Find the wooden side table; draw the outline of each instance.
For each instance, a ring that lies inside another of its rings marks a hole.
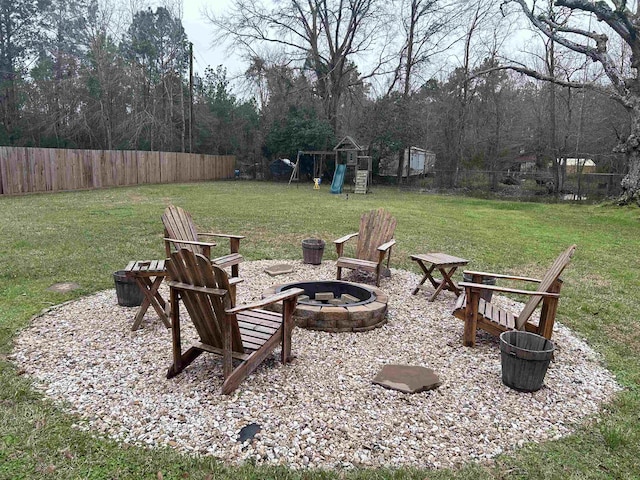
[[[426,287],[424,284],[427,279],[436,290],[427,301],[433,302],[440,292],[445,289],[453,292],[459,297],[461,290],[451,277],[459,267],[464,266],[468,264],[468,260],[442,253],[428,253],[422,254],[410,255],[411,260],[417,262],[424,274],[422,279],[412,292],[413,296],[421,289]],[[442,276],[442,280],[438,279],[434,279],[432,273],[437,269]]]
[[[129,277],[134,279],[145,297],[136,315],[134,322],[132,326],[132,330],[137,330],[140,326],[143,318],[150,305],[153,306],[159,317],[167,328],[171,328],[171,324],[167,310],[168,303],[159,294],[158,290],[167,273],[165,265],[165,260],[150,260],[145,261],[131,261],[124,270],[125,274]],[[154,277],[153,281],[150,279]]]

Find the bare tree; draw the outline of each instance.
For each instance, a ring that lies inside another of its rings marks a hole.
[[[457,152],[452,159],[451,172],[452,170],[452,185],[457,187],[458,177],[458,171],[461,163],[464,157],[464,141],[465,137],[469,100],[470,102],[470,75],[472,60],[472,41],[491,11],[491,1],[479,1],[470,12],[470,17],[465,31],[462,70],[463,78],[461,93],[458,97],[459,102],[458,117],[458,133]]]
[[[19,99],[18,84],[24,71],[27,62],[37,49],[36,45],[41,40],[42,16],[39,11],[45,7],[44,2],[36,2],[28,0],[0,0],[0,139],[11,143],[15,131],[19,129]]]
[[[449,49],[459,38],[452,34],[458,27],[464,12],[455,1],[429,0],[400,0],[398,6],[400,12],[399,22],[403,39],[397,58],[397,65],[393,73],[387,94],[396,89],[399,84],[403,96],[408,97],[411,93],[414,86],[415,77],[419,76],[421,68],[430,63],[433,57]]]
[[[559,22],[546,10],[533,3],[523,0],[505,0],[505,3],[517,3],[532,24],[556,44],[569,50],[581,54],[601,66],[609,82],[593,81],[589,82],[564,80],[545,73],[524,67],[516,66],[507,67],[538,79],[576,88],[588,88],[600,91],[612,97],[626,109],[630,118],[630,133],[616,149],[627,154],[628,172],[622,182],[623,191],[619,199],[619,204],[627,204],[634,201],[640,204],[640,69],[640,4],[634,1],[630,7],[625,0],[596,1],[580,0],[556,0],[553,5],[565,11],[565,21]],[[610,34],[626,43],[631,52],[631,69],[627,68],[622,59],[609,50]]]
[[[284,51],[303,68],[310,70],[315,77],[314,91],[323,100],[324,112],[335,132],[339,129],[338,112],[343,94],[350,86],[356,66],[355,57],[371,54],[374,50],[380,54],[370,70],[358,79],[366,78],[377,73],[385,60],[385,18],[382,9],[384,3],[372,0],[293,0],[286,2],[272,2],[249,0],[234,0],[232,8],[227,15],[219,16],[208,14],[208,18],[216,28],[218,39],[228,40],[254,54],[256,49],[267,44]]]
[[[398,129],[399,136],[397,177],[398,184],[402,183],[403,175],[403,151],[411,146],[410,142],[415,142],[416,131],[408,126],[411,124],[410,111],[412,107],[411,98],[415,88],[416,78],[420,76],[421,71],[435,56],[451,47],[458,40],[450,34],[458,27],[458,23],[462,15],[455,1],[430,0],[401,0],[398,2],[400,31],[403,39],[397,58],[397,65],[392,75],[386,95],[391,97],[394,91],[400,90],[400,96],[394,101],[399,108],[398,117],[394,123],[400,122],[403,128]]]

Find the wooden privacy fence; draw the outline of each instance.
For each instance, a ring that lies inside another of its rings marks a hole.
[[[90,189],[129,185],[188,182],[234,178],[235,156],[229,155],[222,156],[168,152],[83,150],[15,147],[0,147],[0,195],[8,195],[39,192],[52,192],[70,190]]]

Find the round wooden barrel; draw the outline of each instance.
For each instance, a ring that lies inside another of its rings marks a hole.
[[[552,358],[555,347],[552,341],[533,333],[522,331],[508,331],[500,334],[500,344],[502,367],[502,380],[504,384],[517,390],[529,392],[535,391],[541,388],[550,362]]]
[[[493,292],[492,290],[481,290],[481,295],[480,293],[481,298],[488,302],[490,302],[492,298]],[[482,284],[487,285],[496,286],[496,277],[483,277]],[[463,282],[473,283],[473,277],[471,274],[463,273]]]
[[[303,263],[317,265],[321,264],[325,245],[324,241],[320,239],[309,238],[302,241],[303,255]]]
[[[113,274],[115,285],[118,305],[129,307],[140,306],[143,300],[143,295],[134,279],[127,277],[125,271],[121,270],[116,272]]]

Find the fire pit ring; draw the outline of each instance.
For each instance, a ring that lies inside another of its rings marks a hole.
[[[299,299],[294,316],[295,323],[298,327],[331,332],[359,332],[371,330],[381,326],[387,322],[386,317],[388,296],[378,288],[362,284],[340,281],[314,281],[310,280],[272,286],[263,292],[262,298],[292,288],[301,288],[306,292]],[[281,311],[282,305],[278,303],[271,306],[275,311]]]

